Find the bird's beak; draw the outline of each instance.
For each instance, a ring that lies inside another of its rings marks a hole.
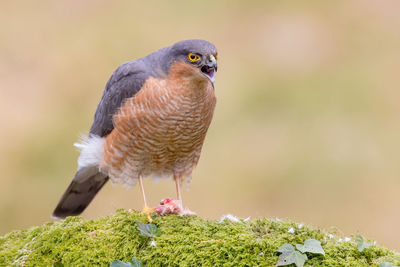
[[[214,83],[215,79],[215,73],[217,70],[217,62],[216,58],[212,55],[210,55],[210,56],[206,61],[205,65],[201,68],[201,70],[206,77],[210,79],[210,81]]]

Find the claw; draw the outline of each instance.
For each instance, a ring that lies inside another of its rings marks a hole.
[[[150,208],[147,206],[145,206],[142,211],[142,214],[147,215],[147,218],[149,222],[150,223],[154,222],[153,221],[150,215],[154,210],[154,208]]]

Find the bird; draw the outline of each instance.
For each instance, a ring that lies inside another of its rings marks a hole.
[[[198,163],[205,137],[211,122],[216,104],[215,90],[214,85],[218,54],[215,45],[205,40],[193,39],[181,41],[158,50],[144,57],[125,62],[114,71],[106,84],[104,91],[95,113],[93,123],[87,136],[79,143],[74,144],[80,149],[77,172],[60,199],[51,216],[56,219],[63,219],[67,217],[80,215],[109,180],[114,184],[120,184],[130,187],[138,183],[143,201],[143,212],[151,223],[151,213],[153,209],[149,208],[142,180],[147,176],[171,178],[175,181],[177,198],[182,206],[181,186],[183,182],[190,182],[193,170]]]

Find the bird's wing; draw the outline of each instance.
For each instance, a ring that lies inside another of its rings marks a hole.
[[[159,77],[158,69],[160,54],[164,53],[165,48],[153,53],[146,57],[127,62],[116,69],[107,83],[94,117],[94,121],[90,130],[90,134],[102,137],[105,137],[111,133],[114,128],[113,121],[113,117],[118,110],[122,105],[125,99],[132,97],[139,92],[149,76]],[[61,198],[56,208],[53,213],[53,217],[58,218],[64,218],[67,216],[79,215],[88,206],[95,196],[109,179],[107,175],[103,173],[99,170],[99,166],[91,164],[87,166],[81,166],[67,189]]]
[[[116,69],[107,83],[105,90],[96,111],[93,124],[89,133],[102,137],[107,136],[113,129],[113,116],[121,106],[124,100],[133,96],[139,91],[145,82],[149,75],[146,71],[146,64],[140,59],[125,63]],[[107,175],[100,172],[98,166],[89,165],[80,167],[74,178],[60,200],[56,208],[53,213],[53,217],[58,218],[64,218],[67,216],[72,216],[79,215],[88,206],[95,196],[109,179]]]
[[[121,106],[124,100],[133,96],[139,91],[149,76],[149,74],[144,63],[141,59],[129,61],[116,69],[107,83],[102,97],[95,114],[94,121],[90,130],[90,133],[101,137],[105,137],[114,129],[113,120],[113,116]]]

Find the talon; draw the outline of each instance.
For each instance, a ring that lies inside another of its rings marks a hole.
[[[147,220],[148,218],[149,223],[153,223],[151,222],[153,221],[150,215],[153,212],[154,208],[150,208],[147,206],[145,206],[142,211],[142,214],[147,215]]]

